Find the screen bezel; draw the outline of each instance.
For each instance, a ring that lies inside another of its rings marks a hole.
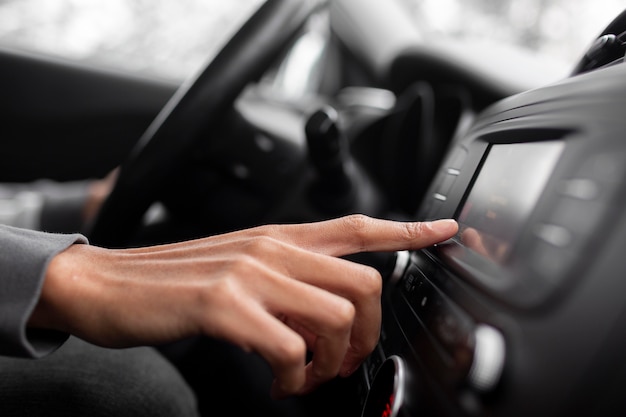
[[[487,149],[475,176],[463,199],[458,206],[454,218],[458,221],[460,230],[455,238],[458,243],[474,254],[500,266],[506,266],[512,253],[540,198],[563,152],[564,141],[543,141],[506,144],[491,144]]]
[[[435,255],[465,280],[488,290],[494,295],[519,305],[531,305],[539,302],[553,285],[538,277],[533,277],[528,271],[528,266],[524,264],[525,259],[517,254],[528,249],[536,239],[530,232],[537,222],[538,214],[549,209],[552,199],[545,196],[548,189],[554,187],[554,183],[561,174],[563,162],[568,149],[565,134],[549,136],[543,135],[540,140],[525,141],[518,136],[511,138],[497,137],[495,141],[484,137],[473,140],[467,147],[469,164],[464,170],[455,188],[440,217],[452,217],[457,219],[481,172],[493,144],[511,145],[530,142],[558,141],[563,142],[563,149],[555,164],[551,177],[544,186],[537,203],[526,220],[523,233],[516,241],[512,248],[509,261],[502,265],[487,260],[464,247],[456,237],[434,247]],[[530,138],[538,136],[529,135]]]

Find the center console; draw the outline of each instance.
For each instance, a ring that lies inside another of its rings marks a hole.
[[[626,401],[613,387],[626,376],[622,353],[626,347],[626,270],[622,248],[626,247],[626,216],[622,211],[626,197],[626,120],[622,114],[626,104],[626,67],[620,64],[572,77],[562,82],[501,101],[479,116],[470,130],[455,139],[416,216],[419,221],[454,217],[461,226],[455,238],[426,250],[396,253],[396,268],[385,284],[383,299],[383,326],[379,345],[362,369],[361,396],[364,416],[453,416],[604,415],[626,410]]]

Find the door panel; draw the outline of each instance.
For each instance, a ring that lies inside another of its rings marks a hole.
[[[3,150],[0,166],[0,181],[27,181],[39,178],[49,178],[57,180],[70,180],[104,175],[121,162],[123,158],[177,88],[173,82],[152,80],[104,70],[63,60],[0,49],[0,141]]]

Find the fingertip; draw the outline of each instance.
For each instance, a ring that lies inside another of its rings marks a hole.
[[[431,222],[431,226],[438,231],[442,233],[452,233],[454,234],[458,232],[458,224],[456,220],[452,219],[442,219],[436,220]]]

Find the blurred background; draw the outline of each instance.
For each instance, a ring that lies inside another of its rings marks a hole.
[[[263,0],[0,0],[0,46],[50,54],[60,57],[150,76],[176,80],[183,79],[202,65]],[[550,59],[573,65],[594,38],[625,7],[620,0],[400,0],[405,3],[417,26],[427,33],[436,36],[443,34],[448,36],[482,38],[514,44]]]
[[[418,24],[431,34],[444,34],[455,37],[471,37],[513,44],[552,60],[561,61],[570,66],[578,60],[598,34],[620,13],[626,9],[624,0],[404,0]]]

